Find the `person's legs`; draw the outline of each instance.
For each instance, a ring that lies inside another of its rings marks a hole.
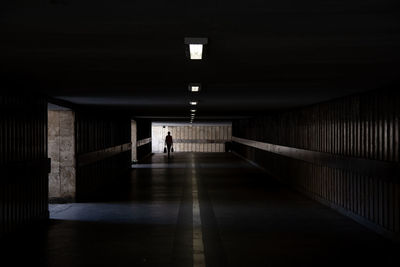
[[[168,154],[168,158],[170,158],[170,155],[171,145],[167,145]]]

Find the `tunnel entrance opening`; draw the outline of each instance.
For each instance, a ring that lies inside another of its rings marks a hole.
[[[194,124],[187,123],[153,122],[152,125],[152,153],[164,153],[165,139],[168,132],[172,134],[174,152],[226,152],[226,145],[232,140],[232,126],[231,122],[205,123],[192,123]]]
[[[49,174],[49,191],[48,195],[49,199],[49,203],[56,203],[75,202],[76,187],[76,162],[75,139],[75,112],[68,108],[49,103],[48,108],[48,156],[51,160],[51,171]]]

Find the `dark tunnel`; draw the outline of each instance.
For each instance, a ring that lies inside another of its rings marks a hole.
[[[195,1],[57,0],[2,0],[0,6],[0,266],[36,265],[41,266],[191,266],[195,267],[230,266],[400,266],[400,146],[399,142],[400,110],[399,70],[400,56],[400,4],[393,0],[306,1],[212,0]]]

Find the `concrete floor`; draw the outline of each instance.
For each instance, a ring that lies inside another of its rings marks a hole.
[[[219,153],[176,153],[169,162],[164,154],[156,155],[148,159],[147,163],[136,165],[130,176],[117,184],[103,198],[91,203],[77,203],[50,206],[51,218],[49,224],[25,231],[1,244],[2,266],[15,266],[21,264],[45,266],[202,266],[202,250],[203,246],[206,266],[359,266],[373,263],[377,266],[398,266],[399,246],[395,245],[349,219],[279,184],[258,169],[231,154]],[[193,204],[198,197],[199,211]],[[13,264],[3,265],[6,259],[11,260]]]

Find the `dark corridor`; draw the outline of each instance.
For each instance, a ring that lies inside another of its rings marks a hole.
[[[32,265],[45,266],[194,266],[198,267],[229,266],[364,266],[400,266],[400,47],[400,0],[284,0],[280,1],[240,0],[162,0],[140,1],[118,0],[0,0],[0,266]],[[173,134],[174,158],[168,163],[165,156],[151,154],[163,151],[168,130]]]
[[[45,266],[202,266],[201,261],[194,264],[197,244],[193,233],[200,228],[206,266],[361,266],[366,264],[380,266],[398,266],[398,246],[342,215],[320,204],[309,199],[268,177],[266,173],[231,153],[177,153],[169,162],[164,154],[158,154],[135,166],[130,175],[109,190],[106,196],[93,202],[50,205],[50,222],[33,231],[27,230],[12,238],[1,249],[3,262],[7,257],[16,266],[23,263],[31,265]],[[198,194],[200,220],[196,219],[195,194]]]

